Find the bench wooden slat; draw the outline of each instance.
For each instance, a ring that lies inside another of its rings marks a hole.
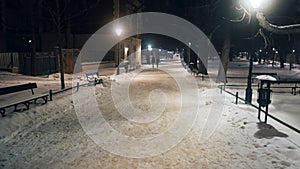
[[[276,76],[279,74],[275,73],[271,73],[257,72],[253,72],[252,75],[265,75]]]
[[[29,84],[25,84],[13,86],[5,87],[0,89],[0,95],[3,95],[13,93],[22,91],[26,90],[31,89],[32,93],[32,95],[33,93],[34,95],[33,88],[37,88],[37,84],[35,83],[27,83]]]

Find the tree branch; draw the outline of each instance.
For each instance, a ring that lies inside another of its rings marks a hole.
[[[277,34],[284,34],[282,35],[291,34],[300,34],[300,24],[296,24],[280,26],[269,23],[263,14],[264,13],[258,12],[256,15],[257,20],[259,21],[259,25],[263,28],[270,32]]]

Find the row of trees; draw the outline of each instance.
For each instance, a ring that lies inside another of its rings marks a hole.
[[[147,11],[152,8],[143,8],[149,6],[159,7],[158,11],[176,14],[189,20],[205,32],[214,44],[221,52],[221,59],[226,73],[230,53],[235,45],[236,47],[242,39],[258,39],[265,43],[265,47],[274,46],[277,39],[269,40],[275,37],[274,34],[279,34],[284,36],[290,37],[300,33],[299,25],[295,24],[284,26],[277,26],[266,19],[266,15],[261,12],[257,12],[256,16],[253,17],[249,8],[241,5],[240,0],[229,0],[225,1],[219,0],[187,0],[179,4],[181,5],[172,6],[173,2],[174,4],[180,3],[175,0],[168,0],[164,2],[158,1],[132,0],[125,0],[125,3],[131,7],[133,12]],[[16,1],[1,0],[1,13],[1,30],[4,35],[6,31],[26,32],[31,34],[32,44],[32,62],[34,62],[35,55],[37,43],[36,39],[39,39],[41,33],[51,25],[51,30],[57,34],[57,43],[59,51],[63,47],[70,47],[69,38],[71,34],[71,28],[75,25],[83,21],[84,16],[95,6],[100,3],[100,0],[79,1],[71,0],[55,0],[51,1],[43,0],[14,0]],[[295,9],[293,15],[297,17],[300,7],[300,0],[291,0]],[[279,16],[278,18],[274,15],[268,14],[272,21],[281,20],[286,17]],[[199,63],[198,67],[203,73],[207,73],[204,67],[205,63]],[[239,29],[244,29],[251,31],[237,35]],[[288,16],[289,20],[298,22],[299,21]],[[165,8],[160,4],[165,3]],[[252,30],[248,28],[251,24]],[[157,3],[157,5],[150,4]]]
[[[51,31],[57,34],[57,47],[59,58],[60,65],[63,65],[61,49],[62,47],[67,48],[71,48],[69,41],[71,34],[71,27],[77,24],[82,20],[83,16],[87,14],[91,8],[98,4],[100,0],[81,1],[69,0],[55,0],[51,1],[45,0],[14,0],[16,1],[1,0],[1,29],[3,37],[2,40],[5,41],[1,43],[5,44],[6,35],[9,33],[14,33],[31,34],[30,42],[31,44],[31,71],[34,75],[36,70],[34,62],[36,57],[37,46],[41,46],[41,44],[37,45],[37,42],[41,43],[40,39],[43,32],[47,31]],[[65,88],[64,81],[63,66],[60,66],[62,88]]]
[[[217,0],[191,0],[189,10],[196,10],[191,12],[195,15],[190,15],[189,19],[204,31],[221,53],[221,59],[225,73],[226,75],[230,53],[237,52],[233,50],[236,48],[242,50],[244,46],[239,46],[244,40],[248,45],[246,49],[253,55],[255,50],[259,49],[256,43],[261,44],[266,49],[275,47],[279,52],[281,62],[285,61],[284,57],[293,50],[287,45],[295,44],[293,41],[300,32],[300,21],[294,16],[299,16],[300,10],[300,0],[294,0],[287,2],[282,2],[276,5],[284,5],[286,11],[276,12],[280,7],[276,8],[271,4],[267,4],[273,7],[273,9],[268,8],[269,12],[266,12],[266,14],[259,10],[255,11],[251,6],[244,6],[242,0],[229,0],[225,1]],[[206,73],[203,64],[200,60],[199,68],[202,73]],[[284,24],[279,26],[278,24]],[[244,32],[241,30],[247,30]],[[283,67],[283,63],[280,65]],[[270,20],[267,19],[269,16]],[[249,4],[251,0],[248,1]]]

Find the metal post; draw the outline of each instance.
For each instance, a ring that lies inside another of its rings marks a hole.
[[[265,123],[267,123],[268,111],[268,106],[269,106],[267,103],[266,108],[265,119]],[[270,81],[267,81],[267,88],[270,93]]]
[[[268,104],[266,107],[265,120],[264,122],[267,123],[268,111]]]
[[[13,53],[10,54],[11,64],[11,69],[12,67],[13,69],[14,65]]]
[[[260,120],[261,110],[261,105],[259,103],[258,116],[259,121]]]
[[[52,98],[53,93],[51,89],[50,88],[49,95],[50,99],[49,97],[50,101],[54,100]]]
[[[238,104],[239,94],[240,93],[236,92],[236,104]]]
[[[79,82],[77,82],[77,91],[79,91]]]
[[[245,98],[246,104],[251,104],[252,102],[252,87],[251,89],[252,82],[251,84],[252,80],[252,76],[253,62],[253,54],[251,54],[250,57],[250,62],[248,75],[247,84],[246,92],[246,96]]]
[[[120,61],[120,59],[119,52],[120,54],[119,49],[119,43],[118,41],[117,48],[117,73],[115,74],[119,75],[120,73],[119,65]]]
[[[261,111],[261,107],[262,107],[260,103],[259,102],[258,116],[259,121],[260,119]],[[264,81],[261,81],[260,85],[259,83],[258,86],[258,92],[260,88],[261,90],[263,87]],[[257,97],[259,98],[260,96]],[[259,95],[261,94],[257,94]]]

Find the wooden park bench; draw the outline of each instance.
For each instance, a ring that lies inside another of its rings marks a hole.
[[[99,79],[98,72],[87,72],[85,73],[88,83],[89,81],[89,84],[93,85],[100,84],[104,81],[100,78]]]
[[[300,81],[294,80],[282,80],[280,81],[272,81],[271,84],[277,84],[278,86],[271,86],[271,88],[283,88],[281,89],[287,88],[292,90],[291,93],[292,94],[296,95],[297,93],[297,88],[300,88],[300,86],[297,86],[297,84],[300,84]],[[290,86],[284,85],[286,86],[279,86],[281,84],[290,84]]]
[[[279,79],[279,77],[277,73],[273,73],[259,72],[253,72],[251,75],[251,82],[253,83],[256,76],[265,75],[273,76],[274,78]],[[230,79],[246,79],[249,77],[245,76],[228,76],[225,78]]]
[[[29,108],[31,103],[32,103],[36,104],[38,99],[42,99],[44,102],[43,104],[47,103],[48,98],[48,94],[43,94],[38,96],[34,96],[34,92],[33,89],[38,87],[36,83],[27,83],[29,84],[25,84],[13,86],[8,87],[0,88],[0,95],[4,95],[18,92],[27,90],[31,90],[31,92],[33,96],[31,97],[26,98],[13,102],[4,104],[0,104],[0,112],[2,116],[3,117],[4,117],[6,112],[6,108],[13,107],[14,107],[14,111],[19,111],[18,106],[19,104],[25,105],[27,111]]]

